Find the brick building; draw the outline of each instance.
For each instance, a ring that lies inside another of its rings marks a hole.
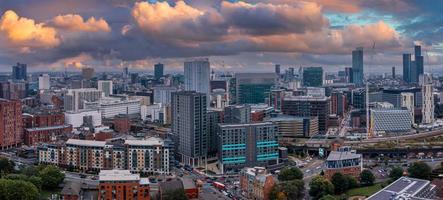
[[[267,173],[266,168],[260,167],[255,167],[253,168],[244,168],[240,173],[240,186],[241,190],[245,192],[248,198],[248,199],[261,200],[269,200],[269,195],[273,187],[276,183],[271,173]]]
[[[129,170],[101,170],[99,176],[99,195],[98,199],[101,200],[126,199],[127,200],[150,200],[149,186],[149,182],[147,178],[140,178],[140,175],[136,174],[132,174]]]
[[[336,173],[340,173],[344,175],[348,175],[352,176],[358,179],[363,168],[362,154],[357,154],[350,151],[343,151],[340,147],[339,151],[331,151],[326,161],[326,165],[325,176],[329,179]]]
[[[35,145],[38,143],[44,143],[55,140],[57,135],[58,136],[62,135],[68,133],[69,133],[73,130],[71,125],[60,125],[58,126],[41,127],[29,128],[25,128],[24,131],[24,144],[28,145],[29,146]]]
[[[23,135],[22,105],[20,100],[10,100],[0,99],[0,149],[5,149],[16,146],[21,144]]]

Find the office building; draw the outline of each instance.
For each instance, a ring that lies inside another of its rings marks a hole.
[[[86,103],[84,102],[93,102],[97,101],[102,98],[102,91],[98,90],[94,88],[82,88],[80,89],[69,89],[65,95],[64,98],[64,107],[66,111],[78,111],[85,108],[84,104]]]
[[[184,80],[185,90],[188,91],[193,91],[206,94],[207,95],[209,95],[210,91],[210,65],[209,61],[206,57],[205,59],[198,59],[190,61],[186,61],[184,64]],[[209,99],[206,100],[209,101]]]
[[[209,140],[208,152],[210,156],[211,157],[216,155],[218,149],[217,146],[218,145],[217,140],[218,128],[218,124],[223,122],[223,111],[221,110],[208,110],[207,116],[208,130],[208,142]]]
[[[343,92],[337,91],[335,91],[331,93],[331,105],[330,103],[331,109],[331,114],[334,114],[339,116],[343,116],[344,114],[348,109],[348,104],[347,97]]]
[[[419,81],[419,77],[424,74],[424,60],[422,55],[421,54],[421,46],[416,45],[414,48],[414,59],[416,60],[412,60],[411,55],[412,54],[408,53],[403,54],[403,80],[407,83],[413,83],[417,84]]]
[[[276,81],[276,73],[236,73],[235,76],[235,81],[236,90],[235,94],[236,98],[235,103],[240,104],[250,104],[265,103],[271,89],[274,85]]]
[[[178,156],[183,163],[192,166],[198,166],[203,164],[207,156],[208,151],[207,108],[207,96],[206,94],[193,91],[172,92],[172,125],[171,129],[173,134],[176,138],[176,144],[178,148],[177,150]]]
[[[140,178],[140,174],[133,174],[128,170],[101,170],[99,174],[99,187],[98,199],[102,200],[121,199],[129,199],[146,200],[150,200],[149,183],[149,178]]]
[[[97,87],[99,91],[102,91],[104,96],[107,97],[108,97],[113,94],[113,82],[110,80],[99,80],[97,83]]]
[[[271,173],[267,172],[266,168],[260,167],[254,167],[252,168],[245,168],[241,170],[239,180],[240,178],[240,189],[245,192],[248,199],[262,200],[269,200],[269,196],[273,188],[276,183],[276,181]]]
[[[421,46],[417,45],[415,45],[414,48],[415,65],[416,69],[415,72],[416,72],[415,76],[415,80],[418,82],[419,81],[419,77],[423,75],[424,73],[424,59],[421,53]]]
[[[279,137],[279,144],[286,146],[294,143],[297,138],[309,138],[319,133],[318,122],[317,117],[298,117],[287,115],[279,115],[266,120],[266,121],[271,122],[277,125]]]
[[[406,53],[408,54],[403,54],[403,78],[404,82],[409,83],[411,83],[411,54],[410,54]]]
[[[25,64],[18,63],[14,66],[12,66],[12,72],[11,79],[14,80],[21,80],[26,81],[27,79],[27,65]]]
[[[318,125],[320,133],[324,133],[327,129],[327,120],[330,113],[330,101],[329,97],[322,97],[300,96],[285,96],[282,108],[282,113],[287,115],[291,115],[301,117],[318,117]]]
[[[281,67],[280,64],[276,64],[275,67],[275,73],[278,75],[280,75],[281,71]]]
[[[360,47],[352,51],[352,83],[356,84],[357,85],[363,85],[364,74],[363,57],[363,49],[364,48]]]
[[[263,122],[259,123],[237,124],[220,124],[219,127],[218,145],[219,167],[222,173],[225,173],[235,169],[240,169],[244,167],[261,166],[265,166],[279,163],[278,162],[279,157],[278,148],[278,131],[277,126],[270,122]]]
[[[370,128],[370,132],[375,135],[379,134],[392,133],[407,133],[411,131],[412,124],[413,120],[410,113],[407,109],[373,109],[370,113],[371,119]]]
[[[89,102],[85,102],[84,105],[85,105],[85,109],[94,110],[99,110],[102,116],[102,118],[112,118],[118,115],[140,115],[141,111],[141,106],[140,99],[119,98],[109,97],[105,97],[95,101]]]
[[[91,80],[94,76],[95,71],[94,68],[89,67],[86,67],[82,68],[82,75],[83,79],[87,80]]]
[[[392,69],[392,74],[391,75],[394,80],[396,77],[396,73],[395,69],[396,71],[395,66],[393,66]]]
[[[39,90],[49,90],[50,88],[50,76],[47,74],[43,74],[39,76],[38,80],[39,86]]]
[[[438,188],[434,185],[428,180],[419,179],[407,177],[401,177],[384,188],[367,198],[367,200],[382,200],[386,199],[405,200],[430,200],[437,199],[436,192]]]
[[[159,64],[155,64],[154,67],[154,76],[156,80],[158,80],[163,77],[164,73],[164,65],[161,63],[157,63]]]
[[[157,86],[153,88],[154,94],[154,103],[160,103],[166,105],[170,105],[171,103],[171,95],[172,93],[177,91],[177,88],[168,86]]]
[[[282,105],[285,94],[285,91],[281,89],[274,89],[276,90],[271,90],[269,96],[269,100],[268,105],[272,107],[273,107],[276,112],[280,112],[281,110]]]
[[[348,175],[353,176],[353,177],[358,179],[362,170],[363,170],[363,163],[362,156],[361,154],[357,154],[351,151],[348,151],[340,150],[338,151],[331,151],[326,160],[326,164],[325,177],[329,179],[336,173],[340,173],[344,175]]]
[[[22,105],[21,101],[17,100],[10,100],[0,99],[0,119],[1,123],[0,130],[0,149],[5,149],[17,146],[21,144],[23,136],[23,132],[22,109]]]
[[[1,82],[0,85],[0,98],[11,100],[20,100],[27,97],[27,85],[25,82],[21,81],[13,81],[15,82],[10,81],[8,82]]]
[[[224,116],[223,123],[230,124],[235,124],[250,123],[251,119],[251,109],[250,105],[229,105],[231,106],[226,106],[224,109],[223,118]]]
[[[308,87],[321,87],[323,84],[323,68],[321,67],[306,67],[308,68],[303,68],[303,86]]]
[[[422,123],[425,124],[432,124],[434,121],[434,102],[433,89],[432,84],[423,84],[422,87]]]
[[[414,93],[406,92],[402,93],[401,94],[401,107],[404,108],[405,108],[410,112],[411,116],[412,122],[414,122],[414,112],[415,108],[414,99]]]
[[[348,83],[353,83],[353,72],[351,67],[347,67],[346,69],[345,67],[346,81]]]
[[[251,122],[261,122],[267,119],[269,119],[274,112],[274,108],[263,103],[264,104],[252,104],[248,105],[251,106]]]

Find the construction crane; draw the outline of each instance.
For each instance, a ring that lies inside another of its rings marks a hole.
[[[369,105],[369,78],[367,78],[367,80],[365,82],[365,87],[366,93],[365,97],[366,105],[366,131],[368,135],[368,137],[370,137],[372,136],[370,132],[370,115],[369,110],[370,112]],[[376,44],[374,40],[371,51],[370,62],[373,63],[373,61],[375,53],[375,46]]]

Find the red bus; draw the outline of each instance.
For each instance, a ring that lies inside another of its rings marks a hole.
[[[224,190],[225,189],[225,185],[219,182],[213,182],[213,186],[218,189],[220,190]]]

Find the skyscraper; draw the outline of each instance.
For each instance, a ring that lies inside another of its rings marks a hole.
[[[265,103],[265,101],[268,97],[271,89],[274,85],[276,81],[276,73],[237,73],[235,75],[235,79],[236,93],[235,91],[236,98],[235,102],[239,104],[248,104]]]
[[[363,48],[361,47],[359,47],[352,51],[352,70],[353,76],[352,74],[353,83],[357,85],[363,85],[363,79],[364,77],[363,72],[364,74],[363,65]]]
[[[47,74],[43,74],[41,75],[40,75],[38,79],[39,81],[39,90],[49,90],[50,88],[50,76]]]
[[[108,96],[113,94],[113,82],[110,80],[99,80],[97,84],[98,86],[98,90],[103,92],[104,96]]]
[[[156,64],[154,66],[154,76],[156,80],[159,80],[162,76],[163,78],[164,69],[164,65],[160,63]]]
[[[198,59],[190,61],[186,61],[184,64],[184,78],[185,90],[188,91],[194,91],[202,93],[209,95],[210,93],[210,64],[208,58],[203,58],[205,59]]]
[[[422,86],[422,123],[425,124],[430,124],[434,122],[434,104],[433,89],[432,84],[424,83]]]
[[[281,71],[280,64],[276,64],[275,67],[275,73],[278,75],[280,75]]]
[[[321,87],[323,84],[323,68],[321,67],[306,67],[308,68],[303,68],[303,86],[310,87]]]
[[[403,80],[408,83],[412,82],[411,81],[411,54],[405,53],[407,54],[403,54]]]
[[[416,45],[414,48],[414,60],[411,59],[411,54],[407,53],[403,55],[403,80],[408,83],[419,83],[419,77],[424,74],[424,60],[422,55],[421,54],[421,46]]]
[[[84,68],[82,68],[82,73],[83,79],[89,80],[93,78],[94,76],[94,68],[86,67]]]
[[[14,66],[12,66],[12,80],[27,80],[27,65],[25,64],[18,63]]]
[[[394,70],[396,70],[394,65],[392,68],[392,78],[395,79],[396,77],[396,71]]]
[[[424,60],[422,55],[421,54],[421,46],[417,45],[414,47],[415,55],[415,73],[416,71],[415,78],[417,84],[419,80],[419,78],[420,76],[424,74]]]
[[[199,93],[194,91],[182,91],[172,93],[172,124],[171,129],[176,141],[178,157],[185,164],[192,166],[202,165],[208,153],[208,137],[207,114],[207,95],[203,93]]]

